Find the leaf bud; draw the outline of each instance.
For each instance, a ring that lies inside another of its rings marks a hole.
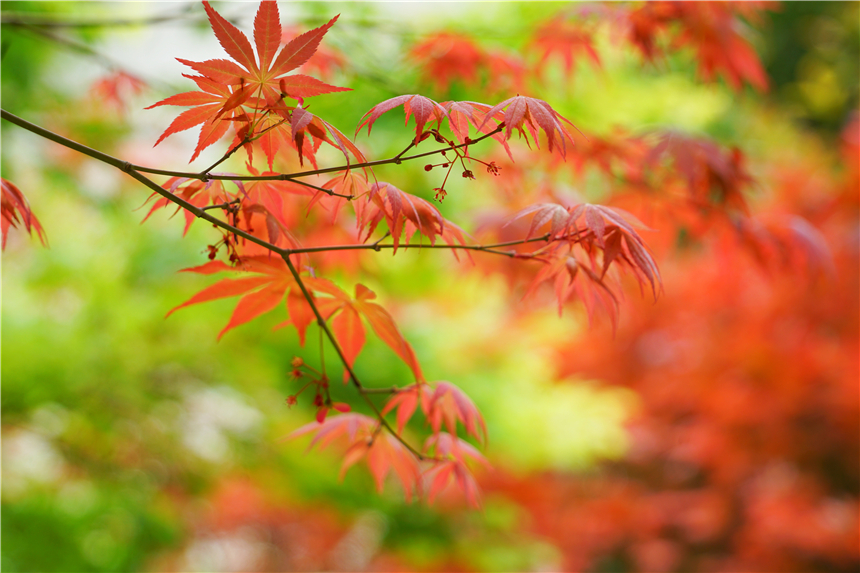
[[[324,423],[328,412],[328,408],[326,407],[320,407],[317,412],[316,417],[317,422],[321,424]]]

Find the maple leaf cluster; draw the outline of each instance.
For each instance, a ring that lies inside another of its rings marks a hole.
[[[215,35],[231,60],[179,61],[195,73],[186,75],[200,90],[173,95],[146,109],[167,105],[187,107],[159,137],[156,146],[174,133],[201,126],[191,161],[232,131],[230,149],[213,165],[199,173],[177,174],[155,189],[158,196],[145,218],[175,202],[183,207],[184,233],[201,216],[221,230],[221,239],[208,247],[209,262],[184,270],[199,275],[228,274],[167,313],[200,303],[238,296],[230,318],[218,336],[274,310],[288,317],[275,328],[294,327],[302,347],[315,323],[343,364],[343,378],[367,404],[369,414],[352,411],[352,406],[339,401],[323,365],[317,368],[297,356],[289,375],[300,388],[285,400],[290,407],[310,396],[316,420],[290,434],[291,439],[312,434],[311,447],[324,448],[337,441],[344,445],[341,474],[364,460],[380,491],[391,473],[400,481],[407,500],[419,495],[432,502],[453,482],[476,507],[481,497],[472,469],[488,462],[467,439],[486,444],[487,428],[472,399],[452,382],[426,380],[416,354],[389,312],[377,302],[375,293],[360,283],[347,290],[321,275],[330,260],[351,253],[428,247],[478,255],[480,268],[498,270],[523,287],[524,298],[551,290],[560,314],[572,299],[582,302],[590,320],[598,309],[608,314],[615,330],[625,275],[656,299],[664,284],[652,247],[642,237],[654,227],[676,228],[681,219],[698,238],[715,219],[727,223],[742,245],[766,266],[779,260],[784,266],[805,266],[834,274],[826,243],[816,228],[800,217],[753,220],[745,193],[754,183],[742,151],[707,139],[671,132],[577,136],[575,125],[542,99],[517,94],[494,105],[472,101],[436,101],[418,93],[395,96],[371,107],[354,132],[370,131],[382,115],[399,107],[415,129],[405,150],[390,160],[370,162],[353,142],[330,123],[308,111],[306,98],[348,90],[294,71],[304,66],[325,74],[344,63],[332,54],[309,65],[338,16],[319,27],[292,37],[282,27],[276,2],[262,1],[254,19],[253,42],[204,1],[203,5]],[[556,174],[564,160],[574,175],[594,167],[617,187],[607,206],[572,200],[557,191],[550,181],[534,186],[522,167],[505,167],[508,211],[479,229],[485,241],[479,244],[430,201],[376,178],[372,167],[438,154],[441,160],[424,165],[425,172],[444,171],[444,180],[434,191],[441,202],[452,172],[470,181],[478,170],[499,176],[499,163],[515,157],[509,142],[515,134],[546,153],[528,167]],[[671,48],[694,47],[705,80],[721,72],[736,90],[745,82],[764,90],[767,83],[754,52],[737,32],[738,16],[756,11],[712,4],[697,9],[677,2],[659,2],[614,10],[615,20],[628,23],[629,41],[651,62],[665,54],[663,35],[674,33]],[[483,49],[470,39],[445,32],[417,45],[411,52],[425,75],[444,91],[456,80],[524,86],[528,66]],[[567,21],[540,27],[528,49],[539,55],[532,79],[540,80],[551,60],[560,58],[568,77],[581,55],[601,66],[592,28]],[[411,383],[388,389],[365,386],[354,370],[367,341],[369,328],[411,371]],[[3,180],[3,233],[20,223],[44,239],[43,231],[17,187]],[[319,169],[317,155],[323,142],[343,153],[346,165]],[[249,175],[212,171],[242,149]],[[130,75],[99,84],[105,98],[119,99],[123,84],[135,88]],[[431,431],[421,447],[411,445],[419,411]],[[486,139],[499,144],[487,161],[474,156],[474,146]],[[348,202],[355,216],[354,232],[336,223]],[[404,154],[426,141],[443,148],[411,157]],[[315,168],[304,172],[281,172],[294,158]],[[264,156],[268,170],[254,168],[254,156]],[[640,208],[645,203],[667,208],[656,214]],[[305,247],[313,236],[324,246]],[[388,394],[380,406],[371,396]],[[665,250],[665,234],[656,241]]]
[[[191,162],[206,148],[215,143],[232,127],[235,133],[235,145],[244,145],[250,156],[250,142],[259,139],[270,167],[280,149],[293,148],[301,158],[308,157],[315,165],[314,154],[323,141],[339,149],[348,157],[348,151],[363,160],[359,151],[336,128],[302,108],[304,98],[351,89],[333,86],[304,74],[288,74],[308,61],[317,49],[322,38],[337,20],[337,15],[326,24],[293,38],[279,50],[282,32],[277,2],[262,2],[254,20],[254,35],[256,54],[247,36],[216,12],[208,3],[203,2],[214,32],[222,47],[233,60],[216,59],[199,62],[177,59],[200,75],[183,75],[195,82],[201,91],[183,93],[164,99],[146,109],[164,105],[193,106],[176,118],[160,137],[156,145],[170,135],[203,124]],[[286,98],[297,100],[298,106],[286,105]]]
[[[770,194],[761,226],[711,234],[697,245],[698,250],[663,264],[663,281],[672,295],[641,304],[621,322],[614,337],[596,339],[593,332],[574,334],[554,342],[558,378],[600,380],[605,386],[632,389],[639,400],[629,423],[630,450],[620,459],[606,461],[588,476],[549,472],[524,477],[495,472],[480,484],[493,495],[506,495],[529,515],[522,532],[553,541],[563,555],[559,570],[595,570],[620,562],[624,571],[780,571],[853,570],[860,564],[860,519],[857,496],[860,401],[857,364],[860,268],[856,243],[858,168],[858,123],[856,117],[845,127],[838,169],[826,174],[821,163],[799,155],[759,167]],[[663,233],[673,240],[674,223],[664,219]]]
[[[660,0],[636,4],[579,6],[563,9],[554,17],[537,28],[521,54],[508,54],[485,49],[470,37],[445,31],[430,34],[410,49],[410,55],[419,67],[421,79],[440,93],[446,93],[454,81],[494,93],[503,90],[525,90],[531,79],[543,80],[552,61],[560,61],[565,77],[572,78],[579,62],[586,59],[595,69],[602,69],[602,60],[598,46],[598,31],[606,26],[615,37],[619,35],[649,63],[656,64],[674,52],[693,51],[701,79],[712,82],[719,74],[737,91],[746,83],[761,91],[769,87],[766,74],[748,38],[749,34],[744,19],[756,21],[763,10],[772,9],[771,2],[685,2]]]
[[[233,61],[182,62],[201,75],[189,77],[204,91],[175,95],[154,105],[192,105],[159,138],[203,123],[195,157],[233,126],[235,134],[230,153],[245,147],[253,180],[229,174],[217,179],[172,178],[164,187],[199,208],[220,208],[232,225],[285,250],[281,259],[268,260],[265,251],[226,232],[220,243],[210,246],[210,259],[226,246],[231,265],[216,261],[187,270],[198,273],[229,272],[239,274],[208,287],[177,308],[219,298],[242,296],[222,334],[282,305],[290,318],[279,326],[293,325],[303,344],[309,325],[323,322],[345,367],[343,377],[364,392],[352,369],[366,341],[365,322],[412,371],[416,384],[396,391],[375,418],[352,412],[331,397],[328,376],[305,365],[292,373],[308,383],[287,401],[293,405],[305,388],[313,388],[318,420],[296,434],[316,433],[313,445],[325,446],[339,436],[347,439],[343,471],[364,458],[379,486],[393,467],[409,497],[429,484],[429,500],[453,477],[473,504],[479,497],[465,461],[481,461],[469,445],[456,437],[454,419],[463,422],[467,433],[479,438],[475,423],[480,418],[470,401],[450,383],[427,384],[413,350],[386,311],[373,301],[373,292],[359,284],[353,297],[330,281],[311,275],[301,278],[291,266],[294,259],[301,274],[307,255],[293,232],[301,217],[294,197],[307,199],[307,213],[317,204],[330,212],[333,223],[347,201],[354,207],[358,239],[367,242],[384,221],[393,252],[419,232],[433,247],[440,236],[451,249],[468,248],[468,235],[428,201],[378,180],[371,184],[365,171],[349,168],[350,154],[363,168],[364,156],[344,135],[303,107],[304,98],[342,90],[303,75],[285,75],[308,61],[336,19],[288,41],[278,53],[277,46],[282,33],[276,6],[263,2],[255,19],[256,58],[249,40],[205,3],[215,34]],[[752,182],[739,149],[724,150],[713,142],[668,132],[658,135],[654,144],[639,136],[592,137],[575,147],[574,125],[541,99],[518,95],[492,105],[470,101],[435,101],[418,93],[393,97],[370,108],[356,128],[356,135],[366,126],[368,135],[380,116],[402,105],[407,124],[414,119],[414,138],[403,153],[429,139],[446,146],[443,163],[426,165],[424,170],[447,169],[435,196],[442,200],[451,170],[460,165],[463,178],[475,178],[468,163],[481,162],[490,174],[499,174],[496,162],[477,159],[469,151],[477,139],[493,138],[512,159],[509,141],[514,133],[539,149],[543,145],[561,161],[572,155],[575,172],[594,163],[609,177],[622,177],[631,187],[659,189],[676,180],[685,190],[686,205],[701,210],[712,207],[724,213],[755,252],[807,250],[809,260],[825,258],[826,250],[813,231],[802,223],[764,227],[740,215],[749,214],[743,192]],[[571,298],[583,301],[591,319],[595,309],[603,309],[616,326],[621,269],[625,269],[656,297],[662,288],[661,276],[652,253],[636,229],[648,228],[623,210],[585,203],[574,204],[556,200],[533,203],[500,220],[499,239],[514,250],[477,247],[486,252],[507,255],[511,264],[524,259],[541,263],[525,290],[526,297],[551,284],[560,313]],[[467,39],[444,33],[414,47],[412,54],[444,90],[453,79],[478,81],[478,70],[494,69],[494,58]],[[289,147],[316,166],[315,152],[323,141],[340,149],[348,163],[342,173],[318,186],[273,170],[278,152]],[[576,53],[586,53],[597,67],[601,61],[592,44],[593,33],[568,24],[538,36],[533,45],[541,51],[537,74],[557,55],[570,74]],[[656,58],[656,43],[643,32],[647,18],[656,30],[674,19],[702,27],[711,20],[687,16],[684,8],[668,3],[627,13],[636,31],[632,36],[650,60]],[[405,444],[402,434],[419,405],[434,432],[421,453]],[[267,158],[269,170],[261,174],[251,166],[257,146]],[[396,432],[383,417],[397,409]],[[725,12],[710,14],[720,31]],[[169,204],[168,198],[160,198],[149,212]],[[236,189],[228,191],[225,182],[232,178]],[[186,230],[195,218],[186,211]],[[422,473],[418,468],[423,460],[431,465]],[[450,139],[441,133],[444,126],[454,135]],[[449,433],[440,432],[443,418]],[[287,107],[285,98],[299,102]],[[520,222],[530,218],[527,231]]]
[[[202,124],[195,157],[233,127],[236,136],[223,161],[240,148],[247,150],[249,177],[231,174],[203,178],[175,176],[167,181],[146,217],[178,198],[201,210],[218,209],[236,232],[223,232],[221,241],[209,246],[210,262],[185,271],[206,275],[223,272],[233,274],[206,288],[167,314],[191,305],[223,298],[241,297],[219,336],[281,306],[290,318],[278,327],[292,325],[303,345],[308,327],[315,322],[326,332],[344,366],[343,378],[367,397],[352,368],[367,339],[365,324],[413,371],[414,385],[392,391],[391,399],[373,417],[351,412],[348,405],[333,400],[327,374],[298,359],[291,376],[304,386],[286,402],[293,406],[305,391],[311,392],[318,419],[294,435],[316,434],[312,445],[325,446],[338,437],[347,440],[342,472],[364,459],[380,488],[390,468],[396,472],[408,497],[426,491],[430,501],[453,479],[471,504],[479,504],[479,494],[469,464],[487,462],[469,443],[456,436],[458,420],[475,440],[486,440],[485,423],[470,399],[451,382],[427,383],[414,352],[387,311],[373,300],[376,294],[358,283],[353,297],[332,282],[309,272],[309,259],[317,249],[304,249],[294,231],[302,227],[302,201],[308,214],[317,207],[330,211],[332,224],[347,201],[353,206],[357,227],[356,248],[385,223],[392,253],[418,233],[434,246],[440,236],[450,248],[471,250],[466,233],[426,200],[380,180],[370,184],[363,163],[351,168],[349,158],[366,161],[359,149],[334,128],[302,107],[304,98],[342,90],[303,75],[285,75],[308,61],[335,20],[290,40],[278,51],[282,31],[276,4],[263,1],[254,20],[256,55],[249,39],[204,2],[215,35],[233,60],[181,61],[200,75],[187,76],[202,89],[169,97],[153,105],[191,105],[163,132],[156,145],[173,133]],[[366,113],[356,130],[371,129],[381,115],[402,105],[407,121],[414,119],[415,135],[407,150],[429,139],[448,147],[438,151],[446,161],[425,167],[448,169],[436,198],[445,197],[445,183],[455,166],[461,166],[463,178],[475,179],[470,163],[480,163],[493,175],[500,173],[497,164],[474,158],[469,147],[482,139],[493,138],[510,157],[509,141],[515,132],[528,143],[566,157],[573,142],[572,123],[541,99],[518,95],[492,105],[469,101],[436,102],[419,94],[396,96],[376,105]],[[598,302],[613,309],[617,299],[603,279],[612,264],[627,266],[656,293],[661,277],[641,237],[619,213],[591,204],[570,208],[541,204],[525,241],[552,218],[545,247],[527,256],[546,264],[534,279],[533,289],[546,280],[554,280],[560,305],[576,292],[584,298],[589,308]],[[315,153],[322,141],[341,149],[348,163],[339,175],[319,185],[308,183],[301,174],[284,176],[273,169],[277,154],[289,147],[316,165]],[[403,431],[419,405],[433,432],[420,451],[407,444]],[[253,166],[254,150],[259,147],[265,156],[270,170],[260,173]],[[199,215],[185,209],[185,232]],[[396,431],[384,418],[397,409]],[[588,263],[581,263],[571,249],[580,248]],[[222,248],[227,252],[229,264],[216,259]],[[294,106],[285,105],[288,97],[299,102]],[[454,137],[441,134],[446,126]]]
[[[663,46],[666,36],[672,49],[690,47],[695,51],[700,73],[704,81],[712,80],[718,72],[738,91],[745,81],[760,91],[766,90],[768,86],[767,77],[754,50],[744,35],[744,25],[739,16],[755,18],[762,9],[770,5],[765,2],[706,2],[694,6],[684,2],[660,1],[647,3],[626,13],[626,22],[629,27],[629,41],[639,50],[643,57],[652,62],[664,55],[666,50]]]

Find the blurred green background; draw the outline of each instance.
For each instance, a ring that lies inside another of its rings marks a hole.
[[[482,512],[472,513],[405,503],[395,486],[378,496],[365,469],[355,468],[339,483],[336,452],[304,454],[304,444],[277,440],[314,417],[307,400],[288,410],[283,399],[297,389],[287,374],[293,355],[315,355],[314,344],[303,350],[291,330],[270,331],[284,317],[267,315],[216,340],[236,301],[228,300],[192,307],[164,320],[165,313],[212,281],[175,271],[202,263],[213,233],[198,223],[183,240],[180,220],[161,212],[140,226],[147,191],[117,171],[2,123],[2,174],[23,190],[48,233],[50,249],[13,230],[2,259],[2,570],[12,571],[230,570],[276,549],[270,529],[246,527],[226,535],[224,526],[245,512],[308,545],[307,555],[328,554],[323,566],[291,555],[295,568],[359,569],[367,566],[454,567],[485,570],[552,569],[559,559],[552,544],[517,533],[524,514],[506,497],[489,497]],[[502,280],[458,274],[448,254],[409,252],[365,262],[362,279],[384,300],[397,299],[397,318],[431,380],[450,379],[466,390],[483,412],[490,430],[489,460],[507,472],[589,471],[597,459],[620,457],[628,443],[622,422],[637,405],[633,393],[582,382],[558,385],[540,348],[558,332],[587,328],[579,316],[557,317],[552,307],[541,311],[503,343],[497,333],[511,312],[509,294]],[[183,169],[195,142],[187,132],[151,149],[173,110],[141,108],[189,86],[173,56],[197,60],[223,56],[198,4],[2,2],[2,105],[6,110],[103,151],[138,163]],[[331,80],[356,91],[313,99],[313,111],[349,134],[367,109],[400,91],[444,99],[422,84],[402,49],[426,31],[450,27],[494,46],[520,51],[534,27],[563,6],[555,3],[494,3],[437,5],[300,3],[281,6],[283,21],[315,26],[339,12],[342,18],[324,40],[349,55],[349,65]],[[725,86],[698,84],[688,62],[672,60],[668,73],[646,70],[629,53],[610,53],[604,73],[581,65],[574,86],[557,80],[543,97],[583,129],[600,132],[619,124],[635,129],[668,124],[732,140],[754,131],[752,94],[738,99]],[[832,141],[857,103],[857,4],[787,3],[761,26],[755,41],[774,84],[767,100],[784,111],[784,121],[799,123]],[[149,84],[124,110],[106,106],[89,91],[92,81],[120,66]],[[380,386],[404,383],[405,369],[382,343],[371,339],[357,362],[358,373]],[[408,134],[396,112],[359,138],[380,158],[400,151]],[[380,173],[405,188],[427,186],[419,165]],[[215,4],[249,32],[256,4]],[[478,201],[454,189],[442,210],[452,218]],[[115,25],[62,27],[22,25],[29,18],[60,22],[113,21]],[[480,94],[454,84],[449,98],[484,100]],[[194,165],[205,166],[220,154],[212,149]],[[337,399],[358,405],[351,393],[338,389]],[[128,24],[163,16],[165,21]]]

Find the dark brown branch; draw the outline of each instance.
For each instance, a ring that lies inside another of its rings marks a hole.
[[[227,231],[259,245],[280,255],[288,255],[290,250],[280,248],[217,218],[170,192],[138,172],[131,163],[116,158],[88,147],[31,123],[0,108],[0,117],[16,125],[52,141],[113,166],[126,173],[158,194],[193,214],[197,217],[205,220]]]

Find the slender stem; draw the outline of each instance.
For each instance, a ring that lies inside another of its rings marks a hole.
[[[479,251],[490,252],[507,256],[514,257],[518,253],[511,251],[506,252],[495,250],[503,247],[520,245],[535,242],[548,241],[552,238],[550,232],[538,237],[510,241],[486,245],[459,245],[455,244],[435,245],[418,244],[398,245],[398,249],[442,249]],[[365,244],[335,245],[320,247],[312,247],[291,249],[291,252],[297,254],[301,253],[322,252],[341,250],[371,250],[392,249],[396,246],[392,244],[381,244],[377,243]],[[553,238],[556,240],[562,240],[574,237],[576,233]]]
[[[293,183],[313,189],[324,193],[330,196],[342,198],[349,200],[356,198],[352,195],[347,195],[334,192],[331,190],[302,181],[298,180],[294,180]]]
[[[240,203],[239,199],[235,199],[235,200],[225,203],[200,207],[203,211],[215,209],[228,209],[232,206]]]
[[[323,376],[326,376],[326,369],[324,348],[323,331],[321,328],[319,331],[319,344],[320,362]]]
[[[131,165],[136,170],[142,172],[169,176],[184,177],[202,180],[227,180],[250,181],[281,180],[292,180],[302,177],[378,166],[390,164],[398,164],[402,162],[438,154],[447,151],[464,147],[475,144],[500,132],[504,129],[504,124],[499,124],[496,129],[476,139],[469,142],[409,156],[344,165],[295,173],[263,176],[248,176],[202,173],[156,169],[138,165]]]
[[[405,148],[392,159],[399,161],[400,159],[404,154],[415,146],[415,140],[413,139],[406,148]]]
[[[359,391],[364,394],[392,394],[400,391],[399,387],[393,386],[388,388],[363,388]]]
[[[248,143],[251,140],[246,137],[241,141],[233,147],[226,152],[223,156],[214,163],[207,168],[201,171],[200,174],[201,176],[205,176],[213,169],[225,161],[230,157],[244,145]]]
[[[374,402],[369,398],[367,390],[360,382],[339,344],[321,314],[312,295],[302,280],[298,271],[288,255],[281,255],[317,320],[318,324],[334,348],[345,368],[352,382],[368,405],[372,409],[383,426],[421,462],[427,458],[407,442],[392,428]]]

